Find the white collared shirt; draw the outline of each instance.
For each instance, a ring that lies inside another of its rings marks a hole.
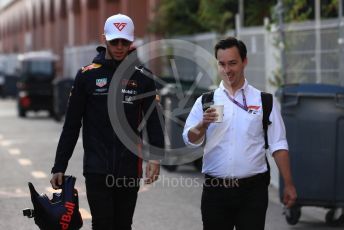
[[[230,100],[224,90],[230,95],[221,82],[219,86],[214,93],[214,104],[224,105],[224,114],[222,123],[211,123],[206,132],[206,142],[204,148],[203,165],[202,172],[215,177],[228,178],[244,178],[268,171],[265,157],[264,138],[264,134],[262,124],[263,113],[261,99],[261,92],[257,89],[250,85],[245,81],[243,88],[246,99],[248,108],[250,112],[244,110]],[[268,128],[269,153],[272,155],[275,151],[283,149],[288,150],[288,146],[286,138],[285,127],[278,106],[274,97],[273,107],[269,118],[272,123]],[[202,145],[203,143],[194,144],[189,141],[188,137],[188,133],[190,129],[198,124],[202,120],[203,114],[201,96],[196,101],[186,121],[183,133],[183,138],[186,145],[192,147],[196,147]],[[243,105],[243,98],[241,89],[238,89],[233,98]]]

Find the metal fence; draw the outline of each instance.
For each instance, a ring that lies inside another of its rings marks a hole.
[[[203,59],[206,57],[201,57],[197,56],[196,51],[193,53],[189,53],[190,59],[184,59],[176,56],[176,63],[181,80],[190,81],[194,81],[200,73],[204,74],[204,67],[206,66],[201,66],[201,63],[205,63]],[[200,34],[192,36],[185,36],[177,37],[173,38],[187,41],[192,43],[202,48],[212,57],[214,52],[214,47],[218,39],[218,35],[214,33],[203,33],[205,34]],[[203,78],[198,82],[197,86],[200,88],[206,88],[212,85],[217,84],[218,80],[218,74],[216,68],[216,62],[210,59],[207,64],[210,64],[206,67],[211,69],[207,69],[208,74],[205,74]],[[170,67],[165,69],[170,69],[170,75],[174,75],[173,74]]]
[[[301,23],[287,24],[285,31],[286,42],[285,47],[286,62],[284,67],[286,75],[284,80],[286,84],[297,83],[322,83],[340,85],[344,84],[343,68],[344,62],[343,55],[344,25],[337,20],[323,20],[319,26],[313,21]],[[261,90],[272,91],[274,85],[270,82],[274,82],[280,68],[280,51],[277,45],[278,33],[276,30],[269,31],[264,27],[255,27],[251,28],[243,28],[238,30],[236,36],[245,42],[248,50],[248,65],[246,69],[246,77],[251,84]],[[214,45],[220,37],[209,34],[207,40],[203,39],[202,42],[197,42],[197,36],[180,37],[198,44],[212,53]],[[234,31],[230,31],[225,35],[234,35]],[[202,38],[206,38],[205,34]]]
[[[89,46],[71,47],[66,47],[64,50],[64,55],[63,72],[63,76],[69,78],[74,78],[77,72],[81,67],[91,63],[96,54],[97,54],[96,49],[97,45],[87,45]]]
[[[323,83],[339,85],[342,77],[339,70],[344,61],[341,58],[340,51],[342,45],[340,41],[340,28],[338,20],[323,20],[320,26],[317,26],[314,22],[295,25],[290,25],[286,32],[286,83]]]
[[[267,47],[268,46],[267,42],[268,36],[267,32],[264,28],[260,27],[254,27],[252,28],[247,28],[242,30],[242,29],[237,32],[237,37],[241,40],[246,44],[248,61],[248,64],[246,68],[245,76],[249,83],[253,85],[257,88],[261,90],[266,91],[267,79],[267,69],[268,69],[266,65],[269,63],[267,55],[268,52]]]

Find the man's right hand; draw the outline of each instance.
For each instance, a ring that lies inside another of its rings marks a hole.
[[[203,119],[201,124],[203,128],[207,129],[210,124],[211,123],[215,122],[217,120],[218,116],[217,112],[216,114],[216,109],[214,108],[208,108],[203,114]]]
[[[60,189],[63,182],[64,173],[60,172],[56,173],[55,172],[52,176],[51,180],[50,181],[51,184],[53,189]]]
[[[194,127],[189,130],[188,134],[188,138],[191,143],[198,144],[203,142],[205,133],[210,123],[215,122],[217,119],[218,115],[215,108],[208,108],[203,114],[203,119]]]

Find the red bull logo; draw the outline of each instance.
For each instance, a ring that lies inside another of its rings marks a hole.
[[[61,229],[64,230],[68,230],[69,228],[70,223],[72,219],[72,216],[74,212],[75,204],[70,202],[66,202],[64,206],[65,206],[67,210],[66,213],[61,216],[60,221]]]

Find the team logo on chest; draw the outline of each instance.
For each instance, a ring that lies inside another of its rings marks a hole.
[[[96,79],[96,86],[101,87],[105,86],[107,83],[107,78],[99,78],[101,79]]]

